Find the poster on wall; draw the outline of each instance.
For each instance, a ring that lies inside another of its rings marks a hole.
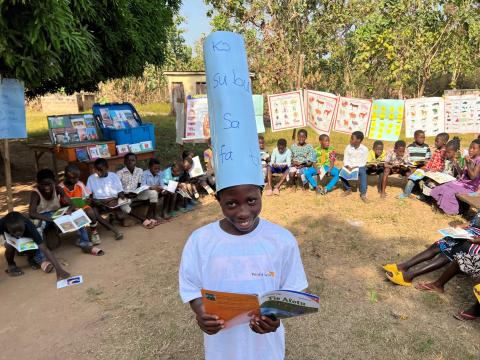
[[[0,139],[27,138],[26,126],[26,122],[24,88],[23,82],[13,79],[0,77]]]
[[[365,135],[369,127],[370,116],[372,105],[372,101],[370,100],[342,97],[340,97],[336,112],[334,130],[335,131],[349,134],[355,131],[362,131]]]
[[[390,141],[396,141],[399,139],[402,127],[404,115],[404,100],[379,99],[373,101],[371,116],[369,135],[370,139]]]
[[[478,133],[480,130],[480,97],[475,95],[463,95],[459,96],[445,96],[445,132],[452,133]]]
[[[273,132],[290,129],[298,128],[306,126],[306,120],[304,116],[303,110],[302,91],[301,90],[285,93],[272,95],[268,95],[268,101],[271,126]]]
[[[413,138],[415,130],[423,130],[427,136],[435,136],[439,133],[445,131],[444,110],[444,100],[440,97],[431,97],[429,98],[418,98],[405,100],[405,129],[407,138]]]
[[[210,129],[208,113],[208,102],[206,96],[201,98],[187,98],[186,111],[185,134],[184,140],[199,140],[206,139],[210,137]]]
[[[330,93],[314,91],[312,90],[306,90],[305,95],[307,124],[319,134],[330,133],[338,102],[338,96]]]

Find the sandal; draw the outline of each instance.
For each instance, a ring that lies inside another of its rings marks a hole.
[[[478,284],[474,286],[473,289],[474,294],[478,302],[480,303],[480,284]]]
[[[96,256],[101,256],[105,255],[105,252],[101,249],[97,247],[91,246],[86,246],[81,248],[81,250],[85,253],[90,254]]]
[[[444,290],[434,286],[430,283],[419,283],[414,286],[417,290],[426,291],[433,291],[439,293],[444,293]]]
[[[101,240],[99,235],[96,231],[96,233],[92,233],[91,236],[91,241],[93,245],[99,245],[101,244]]]
[[[114,240],[122,240],[124,236],[123,233],[119,232],[120,233],[116,233],[114,238],[116,239]]]
[[[399,271],[391,273],[394,275],[390,275],[387,271],[386,275],[387,279],[391,281],[392,283],[403,286],[412,286],[412,283],[410,282],[406,282],[403,277],[403,273]]]
[[[398,264],[392,263],[391,264],[387,264],[382,266],[383,269],[388,272],[394,273],[399,271],[397,265]]]
[[[468,321],[477,319],[478,317],[474,315],[468,313],[462,310],[453,315],[457,320],[464,321]]]
[[[41,268],[45,273],[49,273],[53,270],[54,266],[48,261],[43,261],[41,264]]]
[[[152,229],[156,226],[155,225],[153,221],[149,219],[145,219],[142,224],[142,226],[146,229]]]
[[[16,277],[19,276],[24,275],[24,272],[19,268],[15,265],[11,265],[13,266],[9,266],[7,270],[6,268],[5,271],[8,275],[12,277]]]

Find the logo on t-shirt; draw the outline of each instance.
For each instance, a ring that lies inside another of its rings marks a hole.
[[[275,272],[271,271],[267,272],[253,272],[251,273],[253,277],[275,277]]]

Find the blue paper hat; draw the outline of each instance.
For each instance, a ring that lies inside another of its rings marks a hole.
[[[225,188],[240,185],[249,184],[263,186],[264,182],[262,170],[255,117],[247,59],[243,37],[231,32],[218,31],[210,34],[204,41],[204,54],[211,135],[217,192]]]

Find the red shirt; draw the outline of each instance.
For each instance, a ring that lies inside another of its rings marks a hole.
[[[437,172],[441,172],[444,170],[445,164],[445,158],[446,148],[445,146],[443,147],[435,150],[432,155],[426,166],[426,170],[429,171]]]

